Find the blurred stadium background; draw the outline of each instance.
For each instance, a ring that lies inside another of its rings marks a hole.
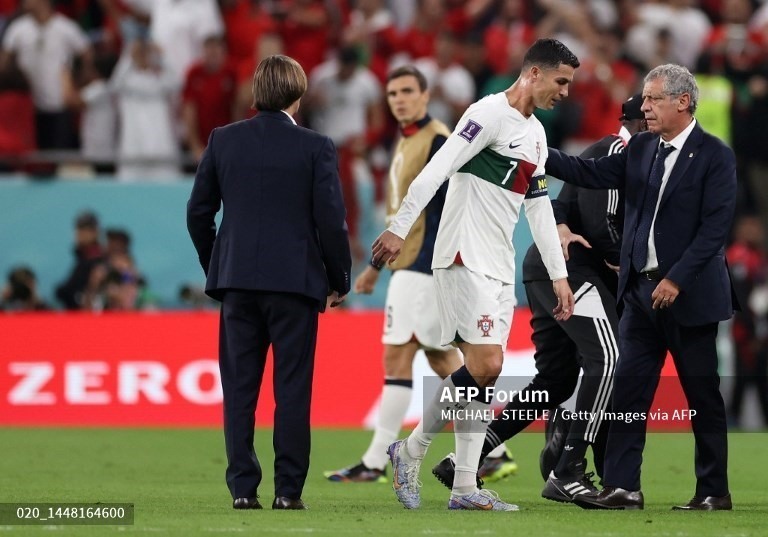
[[[746,333],[728,323],[721,328],[722,376],[731,422],[733,491],[737,508],[757,512],[709,524],[682,522],[661,511],[691,493],[690,439],[686,433],[655,436],[646,469],[657,513],[608,524],[598,514],[585,517],[580,529],[591,534],[757,535],[767,502],[759,446],[765,434],[734,434],[740,430],[763,431],[767,424],[757,392],[748,392],[743,408],[731,396],[738,364],[749,366],[750,378],[765,377],[768,357],[768,297],[765,229],[768,207],[768,2],[743,0],[9,0],[0,0],[0,277],[5,279],[0,300],[0,445],[0,501],[138,501],[147,515],[137,515],[136,530],[188,535],[201,528],[253,529],[253,522],[226,512],[220,427],[221,411],[216,360],[217,308],[202,292],[204,279],[185,229],[185,206],[196,164],[212,127],[250,116],[250,77],[259,58],[281,51],[300,60],[311,81],[298,121],[332,137],[337,145],[356,258],[355,273],[366,265],[365,251],[383,226],[382,199],[389,156],[398,132],[386,109],[382,84],[388,68],[412,61],[427,74],[432,90],[432,114],[452,126],[468,104],[487,94],[504,90],[516,79],[523,51],[538,36],[554,36],[567,43],[582,61],[568,99],[554,111],[540,113],[550,144],[574,153],[617,128],[621,102],[641,89],[643,74],[660,63],[682,63],[695,72],[702,92],[697,120],[732,146],[740,163],[738,212],[728,258],[745,310]],[[423,518],[404,520],[386,487],[359,489],[329,486],[317,477],[320,471],[352,462],[368,441],[361,429],[374,421],[381,379],[380,333],[386,277],[372,297],[350,296],[345,309],[322,317],[312,422],[318,429],[308,501],[320,514],[315,525],[274,525],[273,533],[302,530],[324,533],[388,533],[383,526],[401,532],[476,533],[474,525],[443,520],[442,503],[432,503]],[[540,501],[535,468],[539,435],[525,435],[516,449],[524,474],[502,486],[531,510],[520,518],[520,529],[560,535],[569,510]],[[504,375],[521,379],[533,372],[527,310],[521,284]],[[532,241],[524,218],[514,237],[519,260]],[[260,426],[272,424],[268,393],[257,415]],[[339,396],[338,371],[353,371]],[[412,422],[419,417],[418,391],[408,415]],[[269,453],[268,434],[259,434],[262,450]],[[419,374],[428,369],[421,356],[416,365]],[[666,402],[680,400],[672,388]],[[489,532],[509,526],[489,524]]]

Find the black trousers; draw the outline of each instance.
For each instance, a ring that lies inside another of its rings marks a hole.
[[[589,281],[569,280],[577,301],[574,315],[566,323],[555,320],[552,311],[557,304],[551,281],[535,281],[525,283],[526,294],[532,312],[531,325],[533,329],[532,339],[536,349],[534,356],[537,372],[529,385],[506,405],[505,410],[552,410],[571,397],[578,383],[580,370],[584,370],[576,402],[575,412],[590,412],[598,417],[593,420],[572,420],[568,438],[585,441],[593,445],[595,468],[599,475],[603,476],[603,456],[607,428],[601,419],[603,411],[608,409],[612,392],[612,377],[618,356],[618,348],[616,338],[618,322],[614,296],[598,277]],[[489,428],[501,440],[505,440],[524,430],[533,420],[499,418],[493,421]],[[536,398],[524,393],[544,389],[550,398],[547,403],[521,402],[520,399],[531,401]],[[520,415],[507,412],[508,416]]]
[[[272,345],[274,358],[273,379],[275,403],[273,442],[275,454],[275,495],[298,499],[301,495],[309,467],[310,445],[310,404],[319,307],[316,301],[297,294],[230,290],[225,293],[220,316],[220,367],[224,404],[224,430],[227,459],[226,481],[233,498],[255,497],[262,478],[262,470],[254,448],[255,411],[265,366],[268,348]]]
[[[65,110],[57,112],[44,112],[37,109],[35,113],[36,137],[37,146],[39,150],[56,149],[77,149],[79,146],[77,123],[75,116],[70,110]]]
[[[718,360],[716,349],[717,323],[695,326],[681,326],[667,309],[653,310],[651,295],[658,283],[634,277],[630,281],[624,300],[624,308],[619,325],[620,356],[614,381],[613,412],[649,412],[659,383],[660,373],[668,351],[672,354],[681,385],[689,406],[697,415],[691,419],[695,442],[695,469],[697,481],[695,495],[700,496],[723,496],[728,494],[727,467],[727,436],[725,406],[719,389]],[[646,438],[646,421],[638,420],[627,423],[621,420],[613,420],[610,425],[606,456],[605,485],[640,491],[640,480],[642,456]]]

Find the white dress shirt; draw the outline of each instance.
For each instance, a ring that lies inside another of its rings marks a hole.
[[[648,244],[648,260],[642,272],[656,270],[659,268],[654,238],[655,222],[661,200],[667,183],[672,171],[685,143],[696,124],[695,117],[688,126],[679,134],[673,139],[669,141],[660,140],[660,144],[671,145],[675,148],[666,158],[664,163],[665,167],[659,194],[656,204],[653,220],[649,233]]]
[[[297,123],[291,114],[290,114],[285,110],[281,110],[281,112],[285,114],[295,126]]]

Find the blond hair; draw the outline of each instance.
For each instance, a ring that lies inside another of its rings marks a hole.
[[[307,89],[307,78],[305,72],[297,61],[285,55],[272,55],[261,61],[257,67],[253,77],[253,108],[262,111],[277,111],[284,110],[303,96]]]

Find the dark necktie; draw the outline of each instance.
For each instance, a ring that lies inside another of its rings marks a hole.
[[[634,237],[632,253],[632,264],[635,270],[639,272],[646,266],[648,254],[648,241],[665,169],[665,159],[676,148],[670,145],[660,145],[650,173],[643,206]]]

